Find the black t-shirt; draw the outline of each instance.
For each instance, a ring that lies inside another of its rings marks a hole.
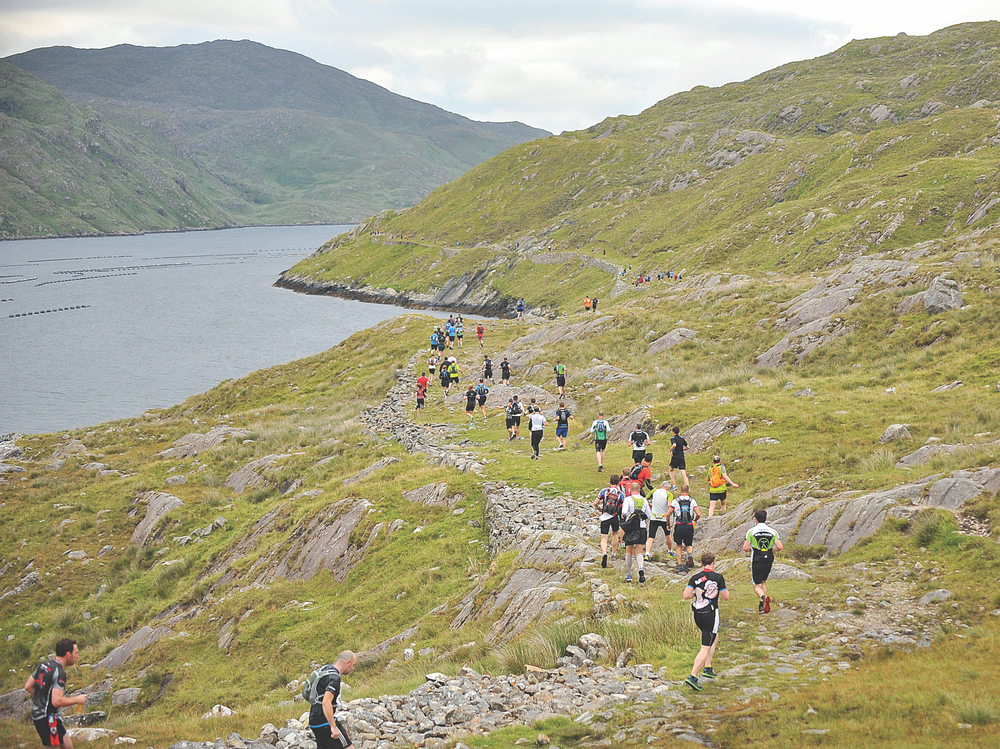
[[[676,435],[671,438],[672,452],[672,456],[677,459],[681,459],[684,458],[684,449],[688,444],[682,436]]]
[[[557,421],[557,427],[563,427],[568,426],[568,421],[571,416],[571,412],[565,408],[560,408],[555,412],[555,416]]]
[[[510,375],[510,366],[507,361],[503,361],[500,365],[502,374],[505,379],[509,379]]]
[[[66,673],[62,665],[58,660],[54,659],[40,663],[31,676],[35,684],[32,700],[31,714],[32,720],[42,719],[49,715],[58,715],[59,711],[52,703],[52,688],[59,688],[65,692],[66,682]]]
[[[492,372],[493,362],[489,359],[485,359],[483,366],[484,371]]]
[[[340,696],[341,686],[341,674],[335,669],[330,673],[320,677],[317,693],[320,697],[318,701],[310,707],[309,725],[317,727],[327,725],[328,721],[323,711],[322,702],[326,692],[332,692],[334,711]]]
[[[467,398],[467,406],[470,411],[475,405],[477,394],[475,389],[470,386],[469,390],[465,394]]]
[[[630,434],[629,440],[632,444],[634,449],[638,450],[642,449],[649,437],[645,431],[637,430]]]
[[[692,603],[692,610],[696,613],[708,613],[716,611],[719,607],[720,593],[726,589],[726,584],[722,575],[714,571],[702,570],[694,575],[689,581],[688,586],[694,589],[695,597]]]

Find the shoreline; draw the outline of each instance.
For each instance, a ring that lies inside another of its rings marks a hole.
[[[361,222],[353,221],[338,222],[332,223],[323,221],[319,222],[283,224],[239,224],[227,226],[203,227],[195,227],[128,232],[99,232],[75,234],[52,234],[36,236],[14,237],[0,237],[0,245],[9,242],[31,241],[59,239],[81,239],[131,237],[161,234],[171,234],[195,232],[206,232],[253,228],[284,228],[330,226],[356,227]]]

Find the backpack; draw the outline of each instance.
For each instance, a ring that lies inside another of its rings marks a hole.
[[[620,522],[620,528],[627,533],[630,533],[639,529],[641,522],[641,515],[638,509],[634,509],[625,519]]]
[[[608,424],[605,420],[600,420],[595,426],[594,433],[595,439],[602,440],[607,440]]]
[[[523,411],[522,407],[519,401],[512,401],[510,412],[512,416],[522,415]]]
[[[645,443],[648,436],[641,432],[637,431],[632,433],[630,440],[632,441],[636,448],[641,448]]]
[[[717,488],[725,485],[725,483],[720,465],[712,465],[710,470],[709,481],[710,488]]]
[[[478,395],[483,396],[487,395],[489,391],[488,386],[487,388],[484,384],[480,384],[476,386],[476,391]]]
[[[633,480],[638,480],[640,474],[643,468],[643,466],[641,462],[634,464],[630,471],[630,478]]]
[[[320,700],[319,689],[319,683],[321,679],[333,673],[339,673],[334,665],[325,665],[313,671],[303,683],[301,689],[301,696],[311,705],[315,704]]]
[[[617,508],[613,506],[609,506],[609,501],[613,495],[621,496],[620,491],[621,490],[613,489],[609,487],[604,490],[604,494],[602,504],[602,512],[605,514],[609,514],[613,515],[617,513]]]
[[[692,502],[690,497],[682,498],[678,497],[677,501],[680,509],[677,515],[676,523],[683,525],[693,525],[693,515],[691,507]]]

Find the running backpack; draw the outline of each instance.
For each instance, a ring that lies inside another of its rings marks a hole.
[[[301,691],[302,697],[311,705],[315,704],[320,700],[319,689],[319,683],[322,678],[334,673],[338,673],[334,665],[325,665],[313,671],[302,684]]]
[[[717,488],[725,485],[725,480],[722,473],[721,466],[717,465],[713,465],[710,470],[709,482],[710,488]]]
[[[639,529],[641,522],[641,516],[638,509],[634,509],[628,516],[620,522],[620,528],[627,533],[630,533]]]
[[[620,490],[611,489],[610,487],[603,490],[602,511],[603,513],[612,515],[617,514],[618,508],[616,500],[621,498]],[[609,507],[609,499],[611,503]]]
[[[679,511],[677,515],[676,523],[683,525],[689,525],[693,524],[693,515],[691,507],[691,500],[690,496],[685,498],[678,498]]]
[[[630,438],[633,443],[637,449],[641,448],[645,443],[648,437],[645,433],[636,431],[638,432],[633,432]]]
[[[476,386],[476,390],[477,394],[481,396],[486,396],[490,390],[484,384],[480,384]]]
[[[602,420],[595,425],[594,435],[596,440],[607,440],[608,425],[606,421]]]
[[[630,478],[633,480],[638,480],[640,474],[643,468],[642,462],[633,465],[630,471]]]

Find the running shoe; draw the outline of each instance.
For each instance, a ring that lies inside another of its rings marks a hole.
[[[758,609],[759,613],[764,613],[764,602],[763,597],[759,602],[759,604]]]
[[[769,596],[765,596],[764,600],[763,613],[769,613],[771,609],[771,599]]]
[[[602,472],[603,471],[603,467],[604,466],[600,465],[598,467],[598,472]]]
[[[644,570],[640,569],[639,572],[638,576],[638,580],[640,584],[645,582],[645,577]]]
[[[686,568],[683,563],[677,565],[677,573],[681,575],[682,575],[686,572]]]
[[[650,560],[650,555],[648,554],[644,554],[643,557],[643,561],[645,562],[649,562]]]
[[[627,583],[631,583],[633,580],[631,574],[627,574],[625,577],[625,582]]]
[[[702,678],[715,679],[717,676],[712,667],[705,667],[701,675]]]
[[[699,683],[697,678],[691,675],[690,674],[684,682],[685,685],[696,691],[702,691],[703,687]]]
[[[687,564],[686,562],[687,569],[692,570],[694,569],[695,565],[692,555],[688,555],[687,560]]]
[[[602,557],[602,562],[601,564],[602,568],[607,568],[608,560],[608,556],[609,555],[605,554]]]
[[[676,560],[677,556],[676,552],[672,550],[670,550],[666,553],[668,557]]]

